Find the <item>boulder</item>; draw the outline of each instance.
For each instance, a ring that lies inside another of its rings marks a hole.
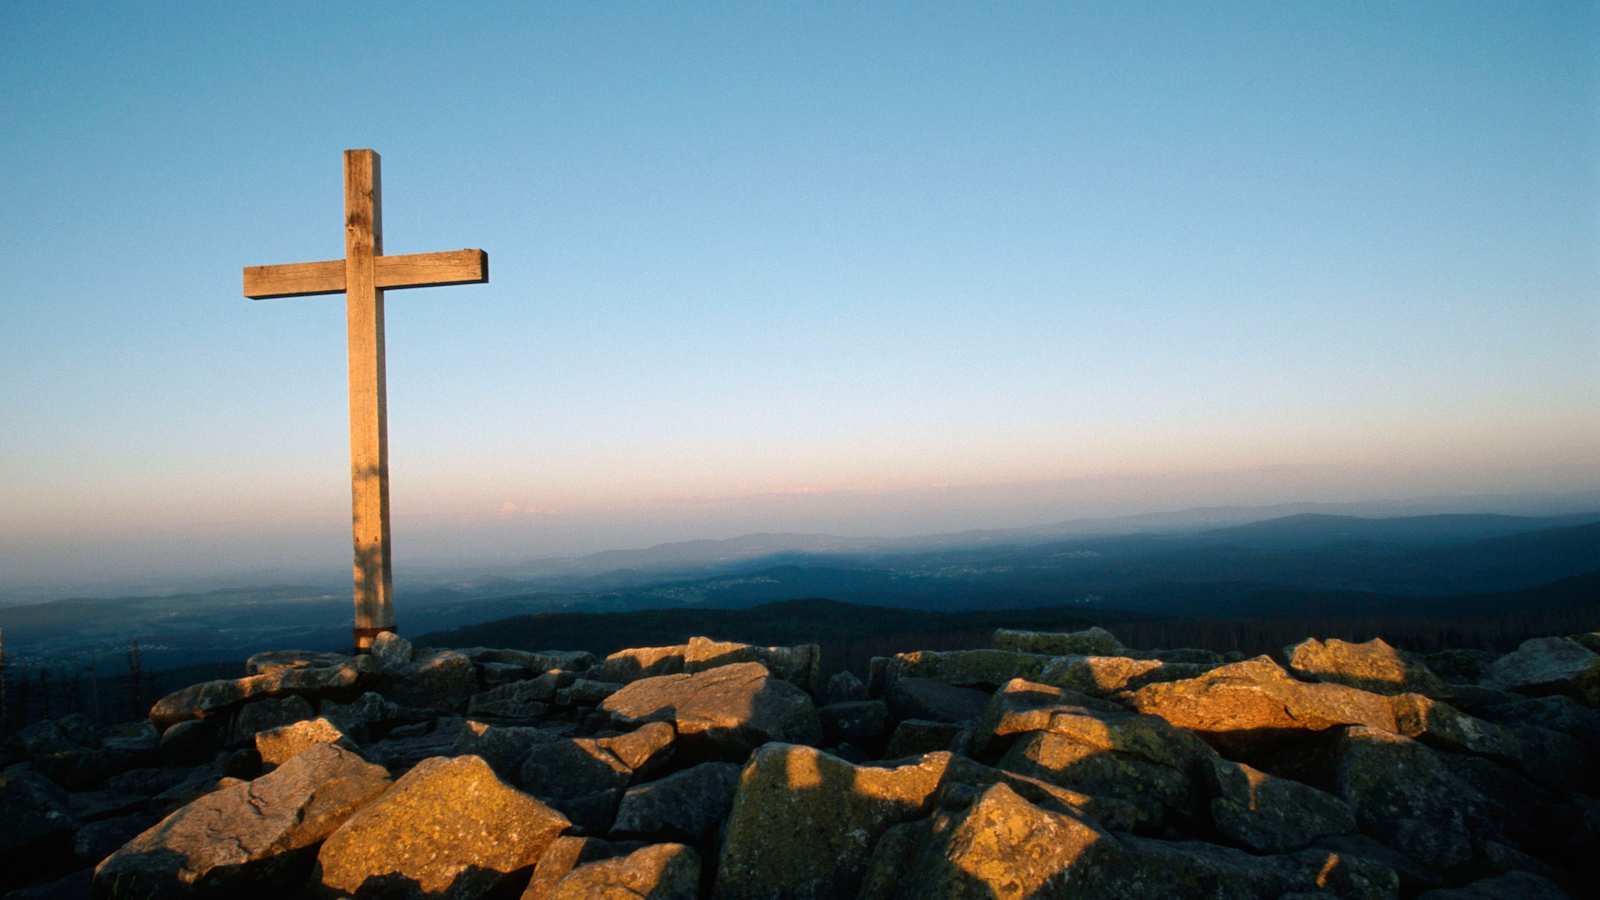
[[[700,858],[691,847],[669,843],[646,846],[625,855],[579,864],[557,882],[547,896],[555,900],[592,900],[596,898],[647,898],[651,900],[694,900],[699,894]]]
[[[727,823],[717,874],[716,896],[726,899],[787,897],[851,897],[860,888],[875,840],[894,824],[927,814],[950,761],[947,753],[894,767],[857,766],[813,748],[772,742],[758,749],[744,768]]]
[[[373,691],[367,691],[349,703],[341,703],[329,700],[321,703],[321,715],[358,743],[366,743],[378,738],[386,731],[398,725],[415,724],[433,719],[437,714],[428,710],[403,708]]]
[[[245,671],[247,676],[266,674],[270,674],[289,669],[322,668],[337,668],[353,661],[349,655],[335,652],[295,650],[278,650],[258,653],[251,656],[246,660]]]
[[[1591,754],[1600,754],[1600,711],[1587,707],[1568,697],[1555,695],[1535,698],[1518,697],[1513,701],[1485,708],[1478,713],[1484,718],[1502,725],[1536,727],[1568,735],[1583,744]]]
[[[200,797],[144,832],[107,858],[95,869],[94,884],[96,897],[129,898],[255,894],[276,887],[285,890],[303,880],[317,845],[360,808],[375,799],[389,786],[388,773],[340,747],[323,744],[298,755],[273,772],[248,783],[236,783]]]
[[[480,680],[485,686],[492,687],[526,679],[532,676],[530,670],[524,666],[511,663],[491,662],[475,662]]]
[[[787,647],[763,647],[733,642],[723,642],[698,636],[690,638],[683,648],[683,672],[693,673],[739,662],[758,662],[767,667],[772,676],[788,682],[810,692],[816,690],[820,672],[821,649],[817,644],[806,644]]]
[[[529,726],[492,725],[468,720],[459,731],[450,755],[475,755],[485,760],[503,780],[514,782],[519,778],[522,764],[534,746],[561,740],[565,736],[553,731]]]
[[[702,846],[728,816],[740,778],[740,766],[731,763],[707,762],[654,781],[628,788],[621,801],[611,831],[616,836],[677,840]]]
[[[545,848],[569,825],[565,818],[533,798],[503,783],[482,759],[472,756],[428,759],[416,765],[380,798],[352,816],[327,839],[317,856],[317,880],[325,891],[356,897],[443,898],[462,900],[492,895],[526,876]]]
[[[556,701],[559,705],[566,706],[580,705],[587,706],[597,706],[624,686],[616,682],[579,678],[557,691]]]
[[[176,723],[161,734],[159,752],[160,760],[169,765],[197,765],[212,758],[223,743],[223,735],[216,719],[196,719]]]
[[[71,814],[68,796],[62,788],[24,765],[16,765],[0,771],[0,810],[4,810],[5,827],[0,829],[0,889],[19,886],[29,880],[48,873],[64,871],[71,858],[73,829],[78,825]]]
[[[976,649],[948,651],[915,651],[895,654],[888,677],[891,684],[899,679],[908,677],[932,680],[959,687],[975,687],[991,690],[1017,677],[1037,681],[1044,668],[1052,662],[1054,656],[1001,649]]]
[[[1392,703],[1398,733],[1442,750],[1472,753],[1511,763],[1519,763],[1522,757],[1522,744],[1513,730],[1465,714],[1445,703],[1414,692],[1395,696]]]
[[[1093,823],[1066,813],[1043,810],[1026,801],[1005,785],[997,784],[984,791],[971,805],[957,812],[941,812],[932,825],[926,844],[917,855],[900,852],[909,862],[902,866],[893,896],[908,898],[997,898],[1003,900],[1042,897],[1099,896],[1097,876],[1121,851],[1118,841]],[[786,891],[775,896],[797,896]]]
[[[399,704],[446,712],[458,712],[464,708],[468,699],[478,688],[475,668],[470,658],[457,651],[436,649],[417,652],[409,664],[383,674],[381,693]]]
[[[1124,853],[1096,871],[1100,892],[1093,896],[1131,900],[1148,897],[1205,897],[1217,900],[1249,900],[1294,897],[1301,893],[1315,897],[1333,896],[1377,900],[1397,896],[1398,878],[1392,869],[1370,860],[1321,850],[1306,850],[1278,856],[1256,856],[1240,850],[1194,841],[1166,841],[1129,835],[1120,837]]]
[[[918,719],[952,723],[972,721],[979,718],[990,696],[982,690],[952,686],[935,680],[911,677],[902,677],[894,680],[884,694],[892,717],[897,720]]]
[[[899,759],[931,752],[951,750],[954,742],[965,733],[965,726],[958,723],[939,722],[920,719],[905,719],[898,724],[891,736],[884,754],[885,759]]]
[[[1211,669],[1212,665],[1185,663],[1166,663],[1159,660],[1112,656],[1062,656],[1054,659],[1043,668],[1037,682],[1074,690],[1091,696],[1104,697],[1126,690],[1135,690],[1148,684],[1180,680],[1197,676]]]
[[[1126,703],[1140,712],[1160,716],[1174,725],[1194,731],[1228,754],[1243,754],[1289,736],[1320,732],[1342,725],[1360,725],[1393,733],[1396,727],[1390,703],[1386,697],[1337,684],[1298,682],[1267,656],[1262,656],[1220,667],[1192,679],[1149,685],[1121,696]]]
[[[927,765],[945,764],[945,772],[940,791],[941,804],[948,807],[964,806],[975,800],[982,791],[996,784],[1003,784],[1031,803],[1047,810],[1062,811],[1078,817],[1087,817],[1110,829],[1121,831],[1150,828],[1160,824],[1160,818],[1148,815],[1148,805],[1117,798],[1091,795],[1024,774],[984,765],[966,757],[945,752],[929,754],[920,761]]]
[[[632,771],[635,782],[653,777],[672,759],[676,742],[676,732],[672,725],[664,722],[651,722],[625,734],[601,738],[596,741],[599,746],[609,752]]]
[[[1087,629],[1071,632],[1046,632],[1017,630],[1001,628],[994,631],[992,644],[997,648],[1031,654],[1042,654],[1050,656],[1073,655],[1096,656],[1117,656],[1123,651],[1122,645],[1112,633],[1098,626],[1093,626]]]
[[[1271,775],[1246,765],[1224,761],[1220,763],[1217,793],[1210,801],[1211,817],[1217,832],[1230,842],[1256,852],[1279,853],[1305,848],[1322,838],[1356,832],[1357,826],[1354,815],[1348,804],[1338,798],[1305,784]]]
[[[69,789],[84,790],[99,784],[117,770],[116,762],[103,746],[99,731],[87,717],[75,713],[64,717],[36,722],[20,729],[14,741],[36,772]]]
[[[481,693],[475,694],[469,699],[467,710],[470,716],[517,720],[528,720],[542,718],[548,710],[548,703],[553,701],[563,673],[547,672],[537,677],[511,682]]]
[[[583,833],[601,835],[610,830],[617,806],[632,777],[632,770],[594,738],[565,738],[533,746],[524,759],[516,782],[521,788],[562,813]]]
[[[555,669],[571,672],[582,672],[590,669],[596,664],[594,655],[586,651],[549,650],[531,651],[499,648],[469,647],[456,650],[476,664],[498,663],[514,665],[535,672],[544,672]]]
[[[1336,747],[1336,786],[1338,795],[1351,806],[1364,833],[1432,868],[1442,870],[1467,863],[1473,857],[1474,837],[1485,830],[1492,809],[1482,794],[1449,770],[1432,749],[1407,737],[1359,725],[1344,732]]]
[[[824,743],[833,744],[845,741],[864,746],[877,746],[888,732],[890,723],[887,705],[882,700],[862,700],[832,704],[817,709]]]
[[[552,841],[536,862],[532,877],[520,900],[550,900],[557,884],[580,865],[625,855],[649,845],[638,841],[609,841],[596,838],[565,835]]]
[[[371,664],[360,660],[348,660],[337,666],[298,666],[270,667],[258,674],[238,679],[213,680],[190,686],[163,697],[153,705],[148,717],[162,731],[178,722],[211,717],[248,701],[292,695],[318,696],[348,692],[371,677]]]
[[[624,684],[643,678],[684,673],[684,645],[673,646],[632,648],[617,651],[607,656],[600,664],[595,676],[598,680],[620,684]]]
[[[350,750],[357,749],[346,735],[324,717],[302,721],[257,733],[255,737],[255,745],[263,766],[270,767],[278,766],[307,749],[320,744],[338,744]]]
[[[380,632],[373,640],[368,652],[376,663],[379,671],[385,673],[402,671],[413,660],[414,648],[410,642],[394,632]]]
[[[245,704],[237,711],[229,730],[229,746],[251,746],[257,733],[312,718],[316,715],[315,708],[302,696],[288,696],[283,698],[259,700]]]
[[[827,681],[825,692],[825,699],[828,704],[857,701],[868,699],[866,685],[856,676],[848,670],[842,670],[833,674]]]
[[[1029,732],[1013,743],[996,764],[999,769],[1028,776],[1093,796],[1120,798],[1138,807],[1137,824],[1147,827],[1161,824],[1168,809],[1191,814],[1190,798],[1193,790],[1189,777],[1181,770],[1131,754],[1115,752],[1087,744],[1072,736],[1043,732]]]
[[[599,707],[621,725],[638,725],[659,720],[674,724],[681,745],[707,757],[742,760],[751,749],[769,741],[816,743],[821,739],[820,724],[810,696],[792,684],[771,677],[766,668],[758,662],[730,664],[698,673],[658,676],[634,681],[606,699]]]
[[[1302,677],[1316,681],[1340,684],[1379,694],[1398,694],[1412,692],[1434,696],[1445,695],[1448,690],[1445,682],[1419,660],[1396,649],[1379,637],[1360,644],[1334,639],[1323,641],[1312,638],[1286,648],[1284,652],[1289,668]]]
[[[155,824],[162,817],[143,812],[133,812],[122,815],[87,823],[76,832],[73,838],[73,855],[80,865],[94,866]]]
[[[465,720],[459,717],[442,716],[436,720],[431,728],[417,732],[400,728],[393,729],[385,739],[364,747],[363,753],[371,760],[385,766],[394,774],[398,774],[429,758],[451,754],[465,727]]]
[[[1102,717],[1120,720],[1130,717],[1127,709],[1114,703],[1090,697],[1071,690],[1016,678],[1003,686],[988,701],[977,723],[974,735],[974,745],[980,756],[999,754],[1013,737],[1027,732],[1051,730],[1051,723],[1059,717],[1063,718],[1063,729],[1071,725],[1066,720],[1081,716],[1091,720]],[[1165,736],[1173,734],[1175,729],[1153,722],[1143,722],[1139,727],[1159,730]],[[1191,738],[1170,738],[1197,747]],[[1093,730],[1099,726],[1086,723],[1085,728]]]
[[[1496,660],[1485,675],[1484,682],[1488,686],[1530,695],[1566,694],[1591,706],[1600,706],[1600,656],[1580,643],[1564,637],[1549,637],[1526,640],[1516,650]]]
[[[1498,656],[1492,652],[1480,649],[1454,648],[1421,654],[1419,658],[1426,667],[1449,685],[1476,685]]]

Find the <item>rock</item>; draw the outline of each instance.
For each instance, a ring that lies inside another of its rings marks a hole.
[[[477,717],[487,716],[503,719],[528,720],[542,718],[548,710],[548,702],[554,700],[561,673],[547,672],[535,678],[512,682],[472,696],[467,707],[469,715]]]
[[[494,725],[468,720],[459,731],[450,755],[475,755],[485,760],[503,780],[514,782],[520,777],[521,766],[533,747],[561,740],[564,736],[556,732],[534,727]]]
[[[316,715],[315,708],[305,698],[298,696],[290,696],[279,699],[268,699],[248,703],[239,709],[231,726],[229,744],[233,746],[252,745],[257,733],[312,718]]]
[[[249,783],[239,783],[207,794],[178,810],[119,849],[95,868],[94,888],[98,897],[219,896],[239,892],[251,894],[277,887],[285,890],[302,880],[316,847],[358,809],[382,794],[389,783],[387,773],[339,746],[321,745],[296,756],[273,772]]]
[[[1159,824],[1159,817],[1152,819],[1140,804],[1113,797],[1096,796],[1056,785],[1046,780],[981,764],[966,757],[944,752],[926,755],[921,761],[926,765],[936,765],[942,760],[946,768],[941,788],[941,804],[951,807],[969,805],[984,789],[1002,783],[1028,801],[1044,809],[1060,811],[1076,816],[1086,816],[1107,828],[1124,831],[1152,827]]]
[[[1321,640],[1312,638],[1286,648],[1284,652],[1289,668],[1302,677],[1312,680],[1340,684],[1379,694],[1398,694],[1412,692],[1435,696],[1447,693],[1446,683],[1417,659],[1396,649],[1378,637],[1363,643],[1352,643],[1337,639]]]
[[[1223,655],[1214,651],[1195,648],[1177,648],[1148,650],[1122,649],[1120,655],[1137,659],[1156,660],[1169,664],[1198,665],[1210,668],[1225,663]]]
[[[1118,656],[1124,648],[1114,635],[1101,627],[1094,626],[1087,629],[1071,632],[1046,632],[1017,630],[1001,628],[994,631],[992,643],[998,648],[1032,654],[1043,654],[1051,656],[1071,655],[1092,656]]]
[[[625,855],[649,845],[633,841],[608,841],[591,837],[561,836],[552,841],[538,859],[530,882],[522,895],[521,900],[549,900],[554,894],[555,887],[574,869],[582,864]]]
[[[620,650],[607,656],[601,663],[596,676],[598,680],[620,684],[625,684],[643,678],[665,675],[681,674],[684,670],[684,645],[635,648]]]
[[[1556,695],[1533,698],[1518,697],[1514,701],[1485,708],[1479,713],[1482,717],[1503,725],[1536,727],[1568,735],[1583,744],[1591,754],[1600,754],[1600,711],[1589,708],[1568,697]]]
[[[46,874],[65,870],[71,861],[72,833],[77,824],[71,815],[68,795],[58,786],[25,766],[12,766],[0,773],[0,810],[4,810],[5,827],[0,829],[0,889],[17,886]]]
[[[1328,852],[1346,858],[1358,858],[1389,869],[1397,873],[1402,890],[1409,896],[1422,889],[1439,886],[1444,880],[1438,871],[1422,864],[1409,856],[1385,845],[1365,835],[1357,833],[1324,837],[1315,842],[1313,849]]]
[[[924,678],[902,677],[894,680],[887,690],[886,698],[892,717],[896,719],[918,719],[952,723],[973,721],[980,717],[990,695],[980,690],[953,686]]]
[[[381,691],[387,697],[402,705],[419,707],[444,712],[457,712],[464,708],[469,697],[477,691],[476,670],[470,658],[455,650],[435,650],[417,652],[410,663],[399,669],[384,674]]]
[[[598,739],[596,743],[633,771],[634,782],[653,777],[672,758],[676,740],[676,732],[672,725],[664,722],[650,722],[626,734]]]
[[[474,662],[478,671],[480,680],[484,685],[492,687],[526,679],[532,676],[530,670],[524,666],[512,663],[490,662]]]
[[[86,716],[74,714],[55,719],[36,722],[21,729],[14,740],[36,772],[69,789],[84,790],[99,784],[117,770],[113,757],[103,747],[98,730]]]
[[[817,709],[822,729],[823,741],[830,744],[846,741],[865,746],[875,746],[883,740],[889,729],[889,712],[886,704],[880,700],[863,700],[828,705]]]
[[[1092,823],[1068,814],[1041,810],[1002,784],[989,787],[966,809],[953,813],[943,812],[935,819],[928,844],[910,865],[904,867],[895,897],[1010,898],[1097,896],[1095,875],[1121,853],[1118,841]]]
[[[151,804],[153,810],[165,814],[169,814],[201,797],[214,791],[247,782],[224,775],[218,766],[192,770],[182,781],[155,795]]]
[[[75,792],[67,795],[70,816],[81,823],[123,815],[141,810],[150,799],[150,795],[138,794],[124,791],[99,790],[86,792]]]
[[[1054,659],[1044,667],[1037,682],[1067,688],[1092,696],[1105,697],[1126,690],[1135,690],[1148,684],[1172,681],[1195,677],[1209,670],[1213,666],[1187,663],[1166,663],[1159,660],[1109,656],[1062,656]]]
[[[572,672],[582,672],[590,669],[596,664],[594,655],[586,651],[543,650],[535,651],[496,648],[472,647],[457,650],[476,664],[501,663],[519,666],[534,672],[544,672],[557,669]]]
[[[949,763],[948,754],[891,768],[859,767],[810,747],[771,742],[757,750],[743,770],[727,825],[717,873],[716,896],[724,899],[784,897],[852,897],[861,884],[874,843],[891,825],[927,814]]]
[[[1393,703],[1398,733],[1437,748],[1449,751],[1472,753],[1514,764],[1522,759],[1522,745],[1516,734],[1509,729],[1468,715],[1441,701],[1436,701],[1421,694],[1410,693],[1394,696]]]
[[[1304,848],[1323,838],[1356,832],[1355,816],[1347,803],[1338,798],[1299,782],[1273,776],[1243,764],[1222,763],[1230,772],[1219,780],[1219,794],[1209,802],[1214,826],[1224,838],[1247,849],[1259,852],[1278,853]]]
[[[520,787],[565,815],[576,828],[587,834],[600,835],[610,830],[617,806],[632,777],[632,770],[594,738],[565,738],[533,746],[523,761],[516,783]]]
[[[338,744],[352,751],[357,749],[346,735],[324,717],[286,725],[255,734],[255,745],[263,766],[275,767],[307,749],[320,744]]]
[[[196,719],[176,723],[161,734],[159,753],[161,760],[169,765],[197,765],[211,758],[222,745],[222,733],[215,719]]]
[[[976,649],[951,651],[916,651],[897,654],[892,660],[889,678],[891,685],[898,679],[909,677],[927,679],[959,687],[976,687],[991,690],[1017,677],[1035,681],[1054,657],[1046,655],[999,649]]]
[[[327,839],[317,856],[317,880],[324,890],[356,897],[477,898],[505,889],[518,875],[525,876],[544,850],[569,824],[566,819],[537,800],[503,783],[482,759],[472,756],[423,760],[380,797],[354,815]]]
[[[884,754],[885,759],[900,759],[930,752],[950,750],[954,741],[964,732],[964,726],[960,724],[917,719],[906,719],[899,723],[891,736]]]
[[[825,699],[828,704],[850,702],[868,699],[866,685],[849,670],[841,670],[830,677],[826,684]]]
[[[394,632],[380,632],[373,640],[368,652],[377,663],[379,671],[385,673],[402,671],[413,659],[414,649],[410,642]]]
[[[389,769],[391,773],[398,774],[429,758],[451,754],[465,726],[465,721],[461,717],[439,717],[432,729],[421,734],[405,735],[400,734],[401,729],[394,729],[387,738],[364,748],[364,755]]]
[[[108,790],[119,793],[148,797],[153,797],[184,781],[190,775],[190,770],[183,767],[163,767],[155,768],[134,769],[108,779],[106,783]]]
[[[335,667],[294,667],[270,668],[259,674],[238,679],[209,681],[184,688],[158,700],[149,713],[150,720],[160,729],[164,730],[177,722],[210,717],[247,701],[291,695],[309,695],[318,696],[349,691],[371,677],[366,662],[352,660]]]
[[[1449,685],[1476,685],[1498,656],[1487,650],[1462,648],[1443,650],[1420,655],[1420,659],[1425,666]]]
[[[348,704],[325,700],[321,707],[322,716],[358,743],[367,743],[377,738],[396,723],[414,723],[426,719],[430,720],[435,715],[431,711],[415,710],[402,710],[397,704],[390,702],[377,692],[367,691]]]
[[[84,868],[52,881],[12,891],[4,895],[5,900],[79,900],[90,895],[93,872],[93,868]],[[0,885],[5,882],[0,878]]]
[[[701,846],[729,815],[740,777],[740,765],[710,761],[653,781],[628,788],[622,799],[611,829],[613,835],[683,841]]]
[[[766,666],[772,676],[788,682],[809,692],[816,689],[820,671],[821,648],[815,644],[806,644],[787,647],[762,647],[733,642],[722,642],[699,636],[691,637],[683,648],[684,672],[693,673],[739,662],[758,662]]]
[[[1301,892],[1316,897],[1391,898],[1398,892],[1398,878],[1391,869],[1369,860],[1317,850],[1304,850],[1290,855],[1259,857],[1237,850],[1194,841],[1164,841],[1128,835],[1120,838],[1125,854],[1096,873],[1102,896],[1118,898],[1167,897],[1203,897],[1231,900],[1250,898],[1287,898]]]
[[[1458,888],[1432,890],[1418,895],[1418,900],[1509,900],[1568,900],[1569,895],[1549,879],[1526,872],[1511,872],[1494,877],[1482,879]]]
[[[1227,754],[1244,754],[1288,735],[1320,732],[1342,725],[1360,725],[1391,732],[1396,728],[1388,698],[1341,685],[1323,683],[1309,684],[1295,680],[1267,656],[1262,656],[1217,668],[1195,678],[1145,686],[1121,698],[1139,712],[1161,716],[1172,724],[1196,732]]]
[[[693,674],[656,676],[635,681],[608,697],[600,708],[622,725],[638,725],[654,721],[667,721],[675,725],[680,745],[706,757],[742,760],[751,749],[769,741],[815,743],[820,740],[820,723],[809,695],[792,684],[772,678],[761,663],[737,663]]]
[[[94,866],[145,831],[161,818],[145,812],[135,812],[85,824],[75,834],[73,840],[73,854],[78,863],[87,866]]]
[[[700,859],[694,850],[681,844],[655,844],[634,851],[624,856],[584,863],[575,867],[557,883],[549,895],[554,900],[590,900],[594,898],[648,898],[652,900],[694,900],[698,895],[700,875]]]
[[[987,702],[975,728],[974,745],[980,755],[994,755],[1000,752],[1013,736],[1032,731],[1050,730],[1051,722],[1058,716],[1087,716],[1091,718],[1100,715],[1123,718],[1128,717],[1128,710],[1116,704],[1087,696],[1071,690],[1020,679],[1016,679],[1002,686]]]
[[[353,661],[349,655],[335,652],[292,650],[278,650],[254,654],[247,659],[245,669],[247,676],[271,674],[290,669],[323,668],[337,668]]]
[[[1353,727],[1342,735],[1337,746],[1336,788],[1339,796],[1352,806],[1363,831],[1428,866],[1440,870],[1463,864],[1472,859],[1474,834],[1483,830],[1490,812],[1488,802],[1478,791],[1449,771],[1432,750],[1409,738],[1367,727]]]
[[[1566,694],[1591,706],[1600,706],[1600,655],[1577,642],[1564,637],[1533,638],[1522,643],[1517,650],[1498,659],[1490,667],[1484,679],[1487,686],[1533,695]]]
[[[1089,745],[1071,736],[1042,732],[1029,732],[1014,743],[995,765],[1000,769],[1028,776],[1091,795],[1123,799],[1139,807],[1138,822],[1141,826],[1154,826],[1162,822],[1168,809],[1190,814],[1191,781],[1183,771],[1130,754],[1115,752]]]
[[[563,706],[581,705],[590,706],[598,705],[622,688],[622,683],[579,678],[557,692],[557,703]]]

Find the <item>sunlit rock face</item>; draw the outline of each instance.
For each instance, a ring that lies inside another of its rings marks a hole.
[[[1323,641],[1312,638],[1284,649],[1290,670],[1307,679],[1346,685],[1375,693],[1392,694],[1415,692],[1436,696],[1447,694],[1446,684],[1421,661],[1398,650],[1379,638],[1363,643],[1352,643],[1336,639]]]
[[[208,794],[188,804],[137,837],[99,864],[94,879],[96,896],[110,898],[225,896],[235,891],[257,892],[275,885],[285,889],[304,880],[318,845],[360,808],[383,793],[390,786],[388,773],[342,747],[318,745],[291,759],[270,774]]]
[[[529,875],[541,852],[569,826],[565,818],[536,799],[502,782],[484,761],[474,756],[431,759],[416,766],[379,798],[354,815],[330,836],[317,855],[316,881],[329,892],[354,897],[473,898],[493,895],[516,877]]]
[[[768,741],[818,743],[822,731],[811,696],[791,684],[772,677],[763,664],[748,662],[723,666],[692,674],[658,676],[635,681],[605,699],[599,708],[621,725],[634,726],[655,721],[673,723],[680,740],[701,754],[721,758],[743,758],[752,749]]]

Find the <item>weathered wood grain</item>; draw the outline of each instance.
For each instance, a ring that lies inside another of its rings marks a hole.
[[[376,257],[374,261],[376,287],[381,290],[393,290],[488,282],[488,255],[478,248],[461,250]],[[345,259],[318,262],[246,267],[243,273],[243,294],[250,299],[268,299],[345,293]]]

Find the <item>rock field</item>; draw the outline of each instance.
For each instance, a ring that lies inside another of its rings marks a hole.
[[[252,656],[240,678],[196,684],[158,700],[146,721],[99,728],[78,715],[32,724],[0,750],[0,889],[7,898],[357,897],[430,898],[1238,898],[1557,898],[1591,895],[1600,865],[1600,633],[1535,639],[1504,655],[1466,649],[1416,656],[1383,643],[1312,639],[1251,660],[1193,649],[1133,650],[1094,627],[1072,634],[997,630],[990,649],[909,653],[874,659],[869,672],[822,674],[816,645],[768,648],[696,638],[681,646],[627,649],[600,660],[584,652],[418,648],[387,634],[364,656],[284,651]]]

